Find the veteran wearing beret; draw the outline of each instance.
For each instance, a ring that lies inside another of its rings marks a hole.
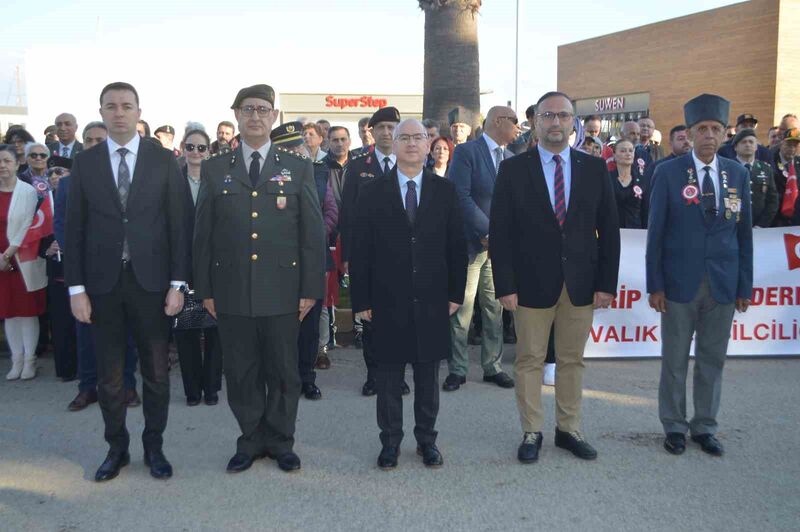
[[[715,456],[723,455],[723,446],[715,436],[721,394],[722,376],[734,311],[746,312],[752,296],[753,268],[752,219],[749,177],[745,168],[735,161],[717,155],[729,114],[730,102],[719,96],[704,93],[684,105],[685,120],[693,146],[692,151],[657,166],[653,178],[654,186],[651,194],[646,256],[647,288],[650,306],[661,314],[662,358],[659,394],[659,414],[666,436],[663,447],[673,455],[685,452],[687,430],[705,453]],[[693,387],[694,415],[687,422],[686,387],[689,357],[694,336],[695,356]]]
[[[456,146],[467,142],[472,131],[471,122],[472,124],[472,115],[468,110],[461,106],[457,106],[448,113],[448,120],[452,143]]]
[[[203,163],[196,218],[193,252],[195,291],[208,311],[217,318],[230,406],[242,432],[235,452],[226,469],[231,473],[247,470],[256,459],[266,456],[276,460],[279,467],[286,472],[300,470],[300,458],[293,451],[296,415],[301,386],[298,370],[298,332],[300,323],[324,292],[324,231],[311,160],[279,147],[270,141],[270,132],[279,112],[274,109],[275,93],[268,85],[255,85],[240,90],[232,105],[241,135],[241,143],[234,151],[216,156]]]

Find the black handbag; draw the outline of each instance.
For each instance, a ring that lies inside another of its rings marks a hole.
[[[185,284],[181,289],[184,295],[184,304],[182,309],[174,318],[173,325],[173,329],[178,330],[185,330],[200,329],[216,327],[216,321],[203,306],[202,301],[195,299],[193,290],[189,290]]]

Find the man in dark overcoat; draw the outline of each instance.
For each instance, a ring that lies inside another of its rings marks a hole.
[[[414,407],[417,450],[427,467],[442,466],[442,457],[435,444],[437,433],[434,429],[439,403],[438,369],[441,360],[448,357],[451,347],[449,318],[463,302],[466,281],[467,253],[460,209],[454,184],[423,168],[430,141],[423,125],[418,120],[410,119],[399,123],[393,134],[397,163],[393,170],[363,186],[357,205],[350,260],[353,310],[363,319],[372,322],[377,398],[377,417],[383,448],[378,459],[378,466],[386,470],[397,466],[400,444],[403,437],[402,388],[405,364],[411,364],[414,371]]]

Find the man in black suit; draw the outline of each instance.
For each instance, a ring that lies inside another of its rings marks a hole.
[[[536,462],[541,444],[544,415],[541,403],[542,372],[551,326],[555,324],[556,381],[556,444],[583,459],[595,459],[596,452],[579,433],[584,351],[592,323],[594,308],[608,308],[616,292],[620,250],[620,239],[614,195],[605,162],[569,147],[569,136],[573,128],[574,109],[568,96],[552,91],[539,98],[535,123],[539,146],[501,163],[491,207],[489,249],[494,265],[493,274],[496,294],[504,308],[514,311],[518,338],[515,366],[517,402],[524,434],[517,458],[524,463]]]
[[[75,157],[79,152],[83,151],[83,144],[76,139],[76,133],[78,128],[76,118],[71,113],[62,113],[56,117],[55,121],[56,133],[59,140],[56,142],[48,143],[47,146],[50,150],[51,154],[71,159]]]
[[[402,389],[405,364],[413,365],[415,389],[414,405],[417,452],[427,467],[439,467],[444,462],[435,444],[437,433],[434,429],[439,403],[438,366],[450,353],[449,318],[463,302],[466,280],[467,252],[458,198],[453,184],[424,168],[430,140],[423,124],[413,118],[399,123],[393,134],[393,151],[397,157],[397,167],[363,187],[358,201],[352,239],[351,270],[353,310],[364,320],[372,323],[378,422],[383,447],[377,465],[383,469],[396,468],[403,434]]]
[[[144,460],[154,478],[170,478],[173,470],[162,451],[162,435],[167,423],[169,395],[168,354],[169,316],[177,314],[183,306],[182,287],[188,274],[190,236],[186,226],[186,184],[171,153],[149,142],[142,142],[135,129],[140,113],[138,94],[131,84],[116,82],[105,86],[100,95],[100,113],[108,129],[108,139],[79,155],[73,165],[67,209],[65,271],[73,315],[82,323],[92,323],[97,355],[98,397],[105,424],[105,438],[111,449],[95,476],[96,481],[111,480],[129,461],[129,435],[125,426],[125,393],[123,378],[128,334],[132,333],[138,348],[143,382],[143,401],[145,428],[143,434]]]

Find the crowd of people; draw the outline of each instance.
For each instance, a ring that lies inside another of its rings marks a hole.
[[[734,310],[747,311],[752,289],[752,229],[800,225],[798,186],[800,131],[797,116],[789,113],[769,133],[770,145],[758,144],[756,116],[744,114],[728,125],[729,101],[703,94],[684,105],[685,124],[670,127],[667,153],[651,117],[627,122],[617,131],[604,133],[601,116],[577,117],[567,94],[548,92],[526,110],[527,131],[509,106],[491,107],[475,132],[473,114],[460,106],[449,112],[447,128],[433,120],[403,119],[397,109],[385,106],[357,123],[362,147],[351,149],[351,131],[326,120],[276,123],[275,92],[265,84],[241,89],[231,107],[235,120],[219,122],[213,138],[203,125],[190,121],[180,135],[168,124],[151,131],[142,118],[134,86],[120,82],[107,85],[100,95],[100,121],[86,123],[78,140],[78,121],[70,112],[58,115],[41,144],[21,126],[10,127],[0,148],[0,310],[12,359],[7,380],[30,380],[36,377],[37,356],[52,343],[56,376],[67,382],[78,380],[78,394],[67,407],[75,412],[99,401],[110,450],[94,478],[109,481],[130,461],[125,409],[145,404],[144,461],[156,479],[173,476],[162,448],[169,401],[169,344],[176,345],[187,406],[218,404],[224,369],[228,403],[242,430],[226,470],[239,473],[266,455],[287,472],[302,467],[293,447],[298,398],[322,399],[315,372],[332,367],[340,293],[350,291],[355,346],[363,351],[367,375],[360,393],[377,398],[381,469],[396,468],[402,437],[402,395],[412,392],[404,377],[407,364],[413,366],[415,437],[425,466],[444,464],[435,440],[440,390],[455,392],[467,383],[470,344],[479,344],[483,382],[515,390],[523,435],[517,457],[523,464],[537,461],[543,438],[542,384],[556,386],[556,445],[585,460],[598,455],[580,431],[583,356],[595,308],[609,308],[617,291],[621,228],[648,230],[647,277],[650,306],[662,313],[663,343],[659,406],[667,452],[682,454],[687,432],[710,455],[724,453],[715,433],[723,364]],[[696,332],[695,414],[687,419],[685,393],[689,346]],[[503,370],[504,343],[517,342],[513,377]],[[135,389],[137,363],[144,383],[141,399]],[[447,360],[448,376],[439,384],[441,360]]]

